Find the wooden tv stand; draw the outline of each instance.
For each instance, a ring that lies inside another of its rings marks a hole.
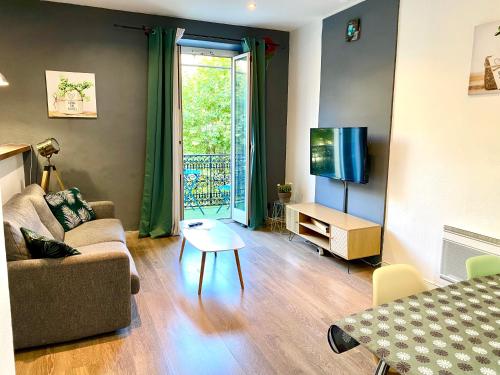
[[[291,232],[309,241],[320,248],[328,251],[346,260],[350,260],[368,257],[380,254],[381,236],[381,225],[314,203],[304,203],[300,204],[286,205],[286,228]]]

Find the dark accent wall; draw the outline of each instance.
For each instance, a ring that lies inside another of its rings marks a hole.
[[[79,186],[88,200],[107,199],[115,201],[118,217],[122,219],[127,229],[136,229],[138,225],[144,173],[147,87],[147,37],[140,31],[126,30],[113,27],[114,23],[132,25],[156,25],[185,28],[187,33],[207,35],[239,39],[245,36],[271,36],[281,47],[268,65],[267,100],[267,131],[268,201],[276,199],[276,184],[284,180],[288,77],[288,53],[289,33],[284,32],[195,21],[32,0],[1,0],[0,5],[0,71],[9,79],[10,87],[0,90],[0,143],[23,142],[34,144],[48,137],[55,137],[60,141],[62,152],[53,159],[67,184]],[[96,73],[98,119],[48,119],[44,70],[54,70]]]
[[[323,20],[321,84],[319,127],[368,126],[370,169],[369,183],[365,185],[349,184],[348,213],[379,223],[384,224],[392,109],[398,22],[399,0],[368,0]],[[343,205],[343,183],[321,177],[316,177],[316,202],[342,211]],[[345,39],[346,22],[355,18],[361,18],[361,40],[349,43]]]

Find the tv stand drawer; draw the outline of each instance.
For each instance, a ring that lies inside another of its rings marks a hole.
[[[331,226],[331,230],[330,251],[342,257],[343,258],[348,259],[348,233],[347,231]]]
[[[297,234],[299,233],[299,211],[293,209],[287,206],[286,207],[286,228],[291,232]]]

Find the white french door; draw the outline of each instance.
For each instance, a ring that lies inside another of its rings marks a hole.
[[[251,87],[252,83],[251,70],[251,56],[249,52],[233,57],[232,64],[232,139],[231,155],[232,165],[231,171],[232,175],[231,204],[232,219],[244,225],[248,225],[249,221],[250,163],[251,140],[250,138],[251,116]]]

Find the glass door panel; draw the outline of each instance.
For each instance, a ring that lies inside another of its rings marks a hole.
[[[250,100],[251,86],[250,53],[246,53],[233,58],[232,101],[232,178],[233,184],[231,204],[232,208],[232,219],[242,224],[248,225],[249,212],[248,211],[249,204],[250,160],[250,127],[251,105]]]

